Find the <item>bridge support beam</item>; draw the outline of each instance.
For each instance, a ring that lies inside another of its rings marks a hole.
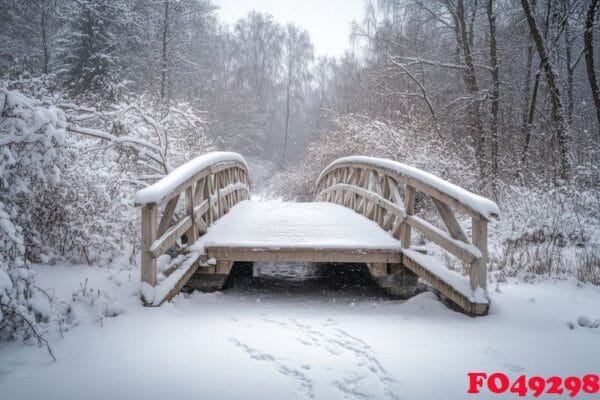
[[[204,292],[209,292],[218,291],[224,289],[225,284],[231,270],[233,262],[227,261],[218,261],[215,265],[200,266],[195,274],[189,280],[186,285],[188,288],[198,290]]]
[[[377,285],[391,295],[403,298],[407,298],[415,295],[418,289],[418,276],[407,268],[401,264],[395,263],[368,263],[367,265],[372,278]]]

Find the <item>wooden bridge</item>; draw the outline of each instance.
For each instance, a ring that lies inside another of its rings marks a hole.
[[[250,200],[250,182],[246,163],[238,153],[212,152],[190,161],[136,194],[135,204],[142,207],[141,230],[141,257],[142,301],[147,305],[157,306],[171,299],[187,284],[206,290],[222,290],[234,261],[293,261],[351,263],[366,263],[375,283],[391,293],[405,298],[415,293],[418,276],[422,278],[448,303],[471,315],[485,315],[490,307],[486,288],[487,252],[487,223],[499,213],[495,203],[423,171],[394,161],[367,157],[349,157],[336,160],[324,170],[316,182],[315,203],[263,202]],[[416,240],[432,242],[467,265],[468,277],[453,271],[412,242]],[[432,204],[429,211],[437,210],[439,225],[425,220],[422,204],[430,200]],[[467,235],[455,217],[454,210],[470,218],[471,234]],[[173,256],[168,265],[156,262],[165,252]]]

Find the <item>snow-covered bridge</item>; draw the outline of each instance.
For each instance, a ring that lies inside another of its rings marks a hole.
[[[426,172],[394,161],[367,157],[349,157],[336,160],[323,171],[316,184],[315,203],[266,202],[250,200],[250,183],[247,166],[242,156],[228,152],[212,152],[199,157],[178,168],[159,181],[135,194],[135,204],[142,207],[141,243],[142,283],[142,299],[145,304],[157,306],[172,298],[187,284],[207,290],[222,289],[234,261],[287,261],[367,263],[369,271],[377,284],[393,294],[408,297],[415,292],[418,276],[429,283],[445,300],[471,315],[485,315],[490,307],[486,292],[487,246],[487,222],[498,214],[498,207],[494,202],[467,191]],[[468,277],[450,270],[437,259],[411,244],[412,229],[419,233],[421,238],[429,240],[466,264],[470,272]],[[414,205],[430,199],[439,214],[443,228],[425,220]],[[455,209],[471,217],[471,236],[467,235],[454,215]],[[166,252],[175,256],[167,266],[156,261]]]

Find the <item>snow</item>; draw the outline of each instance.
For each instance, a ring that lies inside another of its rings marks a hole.
[[[3,291],[5,292],[9,292],[12,288],[12,282],[10,278],[6,272],[2,269],[0,269],[0,298],[1,296]]]
[[[158,202],[192,177],[199,172],[217,163],[231,161],[235,161],[240,162],[246,165],[244,158],[239,154],[232,152],[209,152],[193,159],[170,172],[170,173],[157,182],[137,192],[134,199],[135,205],[141,205]]]
[[[395,161],[386,159],[362,156],[351,156],[337,159],[328,166],[325,170],[326,171],[339,164],[348,163],[364,163],[383,168],[390,169],[400,174],[410,177],[436,189],[445,194],[455,199],[475,211],[479,213],[487,219],[490,219],[499,214],[499,209],[496,203],[488,199],[470,192],[458,186],[444,180],[432,174],[414,167]],[[323,176],[322,174],[319,179]]]
[[[600,355],[600,329],[579,326],[576,322],[581,315],[593,320],[600,317],[600,288],[591,286],[578,287],[574,280],[540,282],[534,285],[511,280],[493,294],[493,305],[487,317],[470,318],[446,308],[428,291],[406,301],[390,300],[367,284],[344,284],[334,288],[312,278],[288,281],[266,277],[244,279],[222,293],[178,295],[174,301],[159,308],[146,308],[139,304],[138,270],[36,265],[37,281],[42,288],[55,288],[54,293],[68,304],[73,290],[78,290],[87,278],[87,286],[101,289],[125,311],[113,319],[91,314],[75,328],[64,333],[64,339],[49,337],[58,362],[53,363],[43,349],[18,343],[0,344],[0,389],[3,398],[19,400],[60,399],[171,399],[190,398],[223,399],[417,399],[466,399],[467,373],[473,371],[504,372],[514,379],[517,375],[568,376],[596,372]],[[342,274],[341,266],[326,266],[319,273]],[[484,389],[477,399],[498,399]],[[257,284],[261,278],[267,283],[261,288]],[[303,274],[315,266],[304,266]],[[95,312],[92,307],[78,312]]]
[[[203,250],[203,246],[258,247],[283,248],[332,248],[366,250],[370,249],[401,250],[400,242],[379,227],[376,223],[357,213],[343,206],[325,202],[296,203],[288,202],[247,200],[239,203],[226,214],[215,222],[193,247],[198,250]]]

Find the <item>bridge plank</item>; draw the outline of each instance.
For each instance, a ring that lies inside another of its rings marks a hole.
[[[438,291],[444,296],[449,299],[469,315],[478,316],[487,314],[489,307],[489,301],[482,290],[480,293],[473,292],[470,287],[467,279],[449,270],[438,262],[432,257],[420,254],[412,250],[404,249],[402,264],[432,285],[432,287]]]
[[[467,264],[471,264],[483,256],[476,246],[451,238],[448,233],[434,225],[416,216],[408,216],[406,222],[411,226],[418,230],[427,238],[467,263]]]
[[[198,269],[199,265],[198,261],[200,257],[200,253],[195,252],[183,254],[174,259],[169,266],[168,271],[168,276],[166,275],[152,287],[145,286],[142,289],[144,304],[147,306],[159,306],[166,301],[169,301],[179,293],[186,283]]]
[[[452,210],[448,205],[434,198],[430,198],[438,211],[448,231],[453,238],[461,241],[465,243],[470,243],[469,239],[456,219]]]
[[[382,249],[360,249],[338,248],[284,247],[257,246],[251,247],[241,247],[212,245],[208,245],[204,247],[208,257],[226,261],[241,261],[252,262],[263,261],[286,262],[353,262],[362,263],[366,262],[395,263],[401,262],[401,254],[398,250]]]
[[[399,218],[405,218],[405,213],[403,209],[380,195],[363,188],[347,184],[337,183],[323,190],[321,193],[325,194],[333,192],[350,192],[362,196],[358,206],[354,210],[368,217],[372,215],[375,206],[377,205],[385,209]],[[366,210],[364,207],[366,202]]]

